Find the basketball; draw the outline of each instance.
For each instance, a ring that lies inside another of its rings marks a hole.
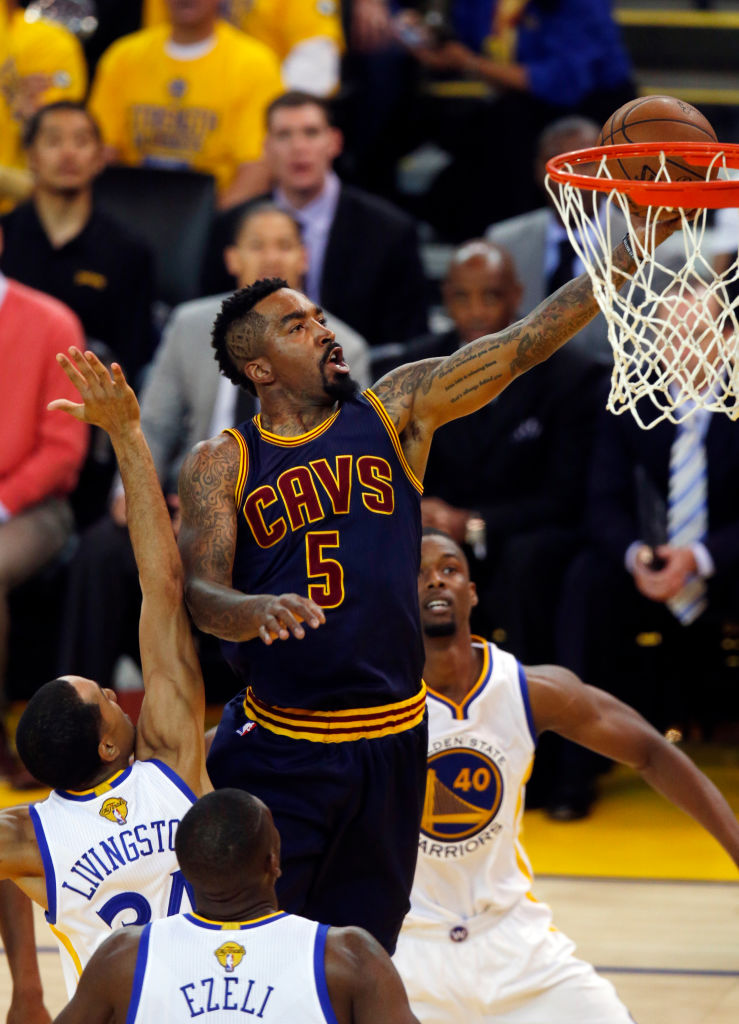
[[[718,141],[714,129],[705,116],[693,106],[675,97],[652,95],[633,100],[619,108],[603,127],[598,145],[603,146],[650,142],[672,142],[677,141],[710,143]],[[660,168],[659,154],[616,159],[609,163],[609,169],[613,177],[647,181],[655,179]],[[706,180],[706,169],[688,163],[675,156],[668,156],[665,161],[671,181],[687,181]]]

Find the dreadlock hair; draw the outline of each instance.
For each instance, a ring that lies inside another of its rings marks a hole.
[[[30,699],[19,721],[16,734],[16,747],[23,764],[34,777],[49,787],[59,789],[83,789],[97,773],[101,765],[98,749],[102,719],[98,705],[85,702],[67,679],[57,678],[43,685]]]
[[[242,368],[245,362],[259,353],[267,320],[253,309],[255,305],[278,290],[289,287],[288,283],[280,278],[259,279],[253,284],[237,291],[223,302],[212,329],[211,341],[221,373],[234,383],[256,395],[256,388],[243,372]]]

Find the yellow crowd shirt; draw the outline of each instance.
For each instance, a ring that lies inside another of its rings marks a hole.
[[[106,144],[116,149],[119,159],[125,164],[188,168],[214,175],[220,190],[229,186],[239,166],[262,157],[265,107],[283,90],[277,58],[263,43],[249,38],[221,20],[216,25],[213,45],[203,55],[190,59],[178,59],[168,52],[170,29],[166,24],[142,30],[116,41],[103,56],[97,68],[89,108],[100,123]]]
[[[268,45],[278,56],[282,62],[298,43],[317,37],[323,37],[332,41],[340,51],[343,47],[343,37],[338,4],[337,0],[223,0],[221,7],[222,16],[246,33]],[[168,22],[167,0],[144,0],[143,24],[147,26]]]
[[[44,20],[26,21],[24,10],[18,10],[8,19],[3,13],[3,20],[0,24],[0,92],[2,96],[0,115],[0,164],[15,167],[26,166],[21,143],[22,115],[27,112],[21,102],[22,90],[31,87],[33,78],[39,75],[39,81],[47,84],[38,94],[34,93],[34,108],[60,100],[83,100],[87,85],[87,73],[82,47],[74,35],[62,26]]]
[[[12,84],[14,77],[14,64],[10,49],[10,45],[7,21],[4,5],[0,4],[0,166],[5,166],[9,164],[12,158],[11,135],[12,120],[10,106]]]

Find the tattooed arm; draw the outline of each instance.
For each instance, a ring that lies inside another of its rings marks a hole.
[[[599,309],[587,274],[583,274],[562,287],[522,319],[494,335],[488,335],[466,345],[444,359],[429,359],[401,366],[384,377],[373,389],[384,405],[399,432],[405,455],[417,476],[423,476],[433,433],[442,424],[476,411],[500,393],[514,378],[550,356],[594,317]],[[621,242],[613,251],[614,285],[619,288],[627,278],[620,271],[633,272],[634,263]],[[665,222],[656,229],[659,242],[674,231],[674,223]]]
[[[179,480],[181,523],[179,543],[186,579],[186,600],[194,622],[201,630],[227,640],[244,641],[258,637],[268,645],[275,639],[301,638],[305,635],[301,621],[315,629],[326,620],[323,611],[312,601],[296,594],[270,595],[247,595],[232,586],[232,568],[236,548],[237,524],[234,494],[239,468],[239,454],[236,441],[229,435],[222,435],[195,447],[183,464]]]

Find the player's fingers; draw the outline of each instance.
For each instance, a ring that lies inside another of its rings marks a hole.
[[[115,362],[111,364],[111,370],[114,383],[121,386],[125,386],[127,382],[121,366]]]
[[[298,595],[289,595],[290,604],[293,611],[300,619],[304,621],[312,628],[316,628],[320,625],[325,623],[325,615],[322,609],[314,602],[310,599],[301,597]]]
[[[57,399],[47,404],[47,410],[52,411],[62,411],[67,413],[75,418],[81,419],[84,411],[84,406],[79,404],[74,403],[66,399]]]
[[[286,631],[284,636],[280,635],[280,639],[287,639],[291,632],[293,636],[299,639],[303,638],[305,634],[304,627],[300,624],[303,620],[302,616],[298,613],[293,612],[286,602],[276,615],[282,628]]]
[[[283,617],[281,612],[266,615],[263,624],[266,628],[271,640],[276,639],[288,639],[290,636],[288,625],[282,621]]]
[[[84,354],[84,358],[88,367],[94,378],[96,380],[103,385],[110,383],[111,378],[107,368],[91,350],[86,350]]]
[[[258,630],[258,634],[261,640],[267,645],[271,645],[273,638],[270,632],[265,624],[260,625]]]
[[[77,350],[72,347],[69,351],[69,355],[61,352],[57,354],[56,359],[68,378],[74,385],[80,391],[86,387],[86,379],[76,363],[70,358]]]

